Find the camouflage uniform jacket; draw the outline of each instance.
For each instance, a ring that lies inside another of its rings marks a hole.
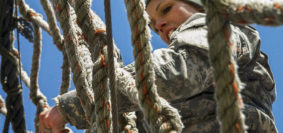
[[[191,17],[175,31],[171,34],[171,43],[168,48],[157,49],[153,53],[153,59],[156,76],[156,83],[159,95],[168,100],[173,106],[179,110],[185,127],[183,132],[197,133],[219,132],[219,125],[216,119],[216,104],[214,98],[214,92],[212,70],[208,57],[207,28],[205,24],[205,14],[197,13]],[[273,133],[277,132],[273,119],[272,111],[272,104],[275,99],[275,86],[272,74],[267,61],[267,56],[260,51],[260,39],[256,30],[248,26],[232,26],[232,39],[236,45],[234,55],[239,67],[238,72],[240,78],[244,85],[244,89],[241,91],[245,106],[244,111],[246,118],[246,123],[249,127],[248,131],[256,133]],[[77,92],[73,91],[57,98],[59,109],[60,111],[70,123],[78,128],[85,128],[83,111],[75,94]],[[127,99],[123,99],[120,106],[120,112],[133,110],[125,110],[130,108]],[[123,68],[134,75],[134,67],[133,63]]]

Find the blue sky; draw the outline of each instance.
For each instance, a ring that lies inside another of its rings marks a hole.
[[[283,44],[283,27],[266,27],[262,26],[254,25],[256,29],[258,29],[262,39],[262,46],[261,50],[265,52],[269,57],[269,61],[271,68],[273,72],[277,90],[277,98],[273,106],[273,111],[275,119],[276,124],[279,132],[283,132],[283,115],[281,112],[283,100],[283,68],[282,70],[283,62]],[[41,62],[39,77],[39,85],[42,92],[48,97],[48,101],[51,106],[55,106],[55,102],[51,99],[55,97],[59,94],[59,89],[61,82],[61,77],[62,55],[57,49],[53,42],[51,37],[44,31],[43,34],[43,38]],[[125,8],[123,0],[112,0],[112,14],[113,34],[116,43],[121,52],[124,63],[127,64],[131,63],[133,60],[133,55],[130,37],[130,31]],[[25,85],[23,90],[25,111],[26,117],[27,129],[34,132],[34,123],[33,123],[35,116],[36,108],[29,97],[29,90]],[[24,70],[30,74],[32,54],[32,44],[28,42],[22,37],[20,37],[21,50],[22,60]],[[102,0],[93,0],[93,8],[98,15],[104,20],[104,5]],[[26,0],[27,3],[35,10],[43,15],[46,21],[46,18],[39,1],[31,0]],[[153,34],[152,39],[153,48],[155,49],[163,47],[167,47],[159,38],[156,34]],[[3,129],[5,117],[2,115],[0,115],[0,133]],[[6,96],[1,87],[0,93],[3,97],[7,97]],[[82,132],[81,130],[77,130],[73,127],[70,127],[76,132]],[[72,84],[70,89],[74,89],[74,85]]]

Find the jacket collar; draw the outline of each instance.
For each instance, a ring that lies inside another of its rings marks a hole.
[[[202,28],[203,30],[198,29],[198,27],[201,27],[206,26],[205,20],[205,16],[207,16],[203,13],[196,13],[189,18],[180,26],[173,32],[170,38],[171,42],[169,45],[169,48],[178,48],[178,47],[186,45],[198,47],[208,49],[207,38],[206,39],[207,34],[207,30]]]

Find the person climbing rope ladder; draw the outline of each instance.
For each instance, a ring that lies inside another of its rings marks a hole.
[[[162,40],[168,44],[168,48],[158,49],[153,52],[153,59],[156,78],[156,83],[159,95],[169,101],[172,106],[179,110],[184,126],[183,133],[216,133],[220,132],[219,123],[217,122],[216,109],[216,103],[214,99],[214,95],[213,70],[210,65],[208,54],[207,29],[205,22],[205,15],[201,0],[146,0],[146,10],[150,18],[150,27],[160,36]],[[239,77],[243,84],[243,89],[241,93],[244,105],[243,111],[245,115],[245,121],[248,133],[277,133],[272,112],[272,104],[276,97],[275,86],[272,73],[268,64],[267,55],[260,51],[260,39],[256,30],[250,26],[232,24],[232,31],[231,38],[235,45],[233,55],[238,65],[238,71]],[[84,118],[84,113],[79,100],[76,96],[76,91],[72,91],[56,98],[57,105],[41,113],[40,118],[40,129],[41,133],[48,132],[59,133],[67,122],[81,129],[88,127]],[[120,113],[134,111],[138,111],[137,105],[133,104],[121,94],[121,99],[119,103],[120,109]],[[122,68],[130,74],[135,75],[134,63]],[[139,129],[141,132],[146,130]]]

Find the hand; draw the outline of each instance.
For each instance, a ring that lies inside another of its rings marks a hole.
[[[63,116],[58,110],[57,106],[53,106],[55,107],[47,107],[44,111],[40,113],[40,118],[39,127],[40,133],[59,133],[66,132],[64,128],[65,128],[65,124],[67,123],[63,117]]]

